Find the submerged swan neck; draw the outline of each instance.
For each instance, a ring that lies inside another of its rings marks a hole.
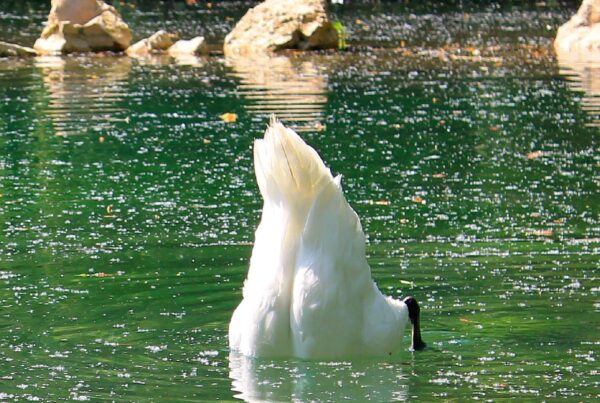
[[[409,318],[412,325],[412,340],[411,349],[416,350],[422,350],[426,347],[426,343],[422,340],[420,328],[420,308],[418,303],[414,297],[411,296],[404,299],[404,303],[405,303],[408,309],[409,314]]]

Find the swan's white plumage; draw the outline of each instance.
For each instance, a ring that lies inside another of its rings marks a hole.
[[[384,355],[396,352],[401,348],[404,329],[408,321],[408,309],[403,302],[384,296],[374,284],[365,255],[365,238],[358,216],[346,201],[341,188],[341,176],[333,177],[316,152],[295,133],[278,122],[272,121],[263,138],[256,140],[254,146],[255,173],[264,203],[261,221],[257,230],[248,275],[243,287],[243,300],[234,312],[229,329],[230,348],[249,356],[293,356],[303,358],[331,358]]]

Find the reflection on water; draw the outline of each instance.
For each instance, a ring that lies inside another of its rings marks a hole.
[[[243,356],[232,352],[229,357],[230,376],[233,390],[238,393],[235,397],[248,401],[342,401],[367,399],[371,401],[403,401],[408,399],[408,376],[403,374],[402,365],[400,361],[381,362],[383,361],[333,362],[291,361],[284,360],[278,361],[260,360]]]
[[[239,91],[251,103],[246,105],[247,109],[254,113],[269,115],[274,114],[299,131],[308,130],[314,130],[315,126],[319,126],[324,114],[323,110],[327,100],[327,77],[320,66],[309,60],[280,56],[230,57],[226,59],[227,64],[233,69],[234,75],[240,79]]]
[[[569,86],[573,91],[584,92],[581,101],[584,110],[591,115],[593,120],[590,126],[600,127],[600,56],[594,59],[592,57],[585,59],[578,58],[561,52],[557,52],[557,56],[561,75],[567,76]],[[591,51],[589,56],[592,56]]]
[[[152,54],[139,55],[133,54],[128,56],[139,65],[152,66],[169,66],[175,64],[182,66],[201,67],[205,65],[207,58],[204,56],[198,56],[191,54],[184,54],[172,56],[167,53],[150,53]]]
[[[206,58],[201,56],[191,55],[181,54],[183,55],[178,55],[174,57],[174,62],[179,65],[182,66],[200,67],[204,66],[206,62]]]
[[[131,68],[131,59],[123,57],[71,58],[52,56],[44,56],[35,59],[35,66],[41,70],[48,95],[48,102],[46,114],[50,117],[55,128],[55,134],[62,136],[81,134],[91,131],[111,130],[115,122],[127,120],[126,111],[120,104],[127,91],[127,81]]]

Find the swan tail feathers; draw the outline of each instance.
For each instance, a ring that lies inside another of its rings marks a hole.
[[[278,203],[291,204],[314,198],[325,183],[333,181],[332,175],[315,150],[304,142],[293,130],[287,128],[273,117],[265,133],[264,138],[255,140],[254,149],[255,172],[260,191],[265,201],[272,201]]]

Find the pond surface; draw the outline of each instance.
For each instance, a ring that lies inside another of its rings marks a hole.
[[[561,396],[584,402],[599,398],[600,292],[599,100],[598,66],[558,63],[550,48],[554,30],[575,11],[560,4],[451,7],[428,3],[424,6],[395,4],[340,7],[333,10],[349,30],[351,50],[340,53],[291,54],[270,59],[226,59],[221,56],[173,61],[161,59],[140,60],[114,56],[72,56],[0,61],[0,400],[185,401],[230,400],[296,401],[489,400],[508,398],[543,400]],[[346,197],[362,219],[373,276],[382,290],[392,296],[414,295],[421,301],[423,335],[430,348],[420,353],[406,351],[385,360],[326,362],[251,359],[229,354],[227,336],[229,317],[239,302],[261,206],[252,166],[252,140],[262,135],[271,113],[276,113],[319,151],[334,173],[343,173]],[[203,33],[217,44],[249,4],[230,3],[196,11],[174,10],[170,21],[157,6],[123,11],[139,38],[163,24],[190,36]],[[0,18],[4,40],[32,44],[45,18],[45,2],[4,2]],[[237,113],[237,121],[228,124],[218,117],[225,112]]]

